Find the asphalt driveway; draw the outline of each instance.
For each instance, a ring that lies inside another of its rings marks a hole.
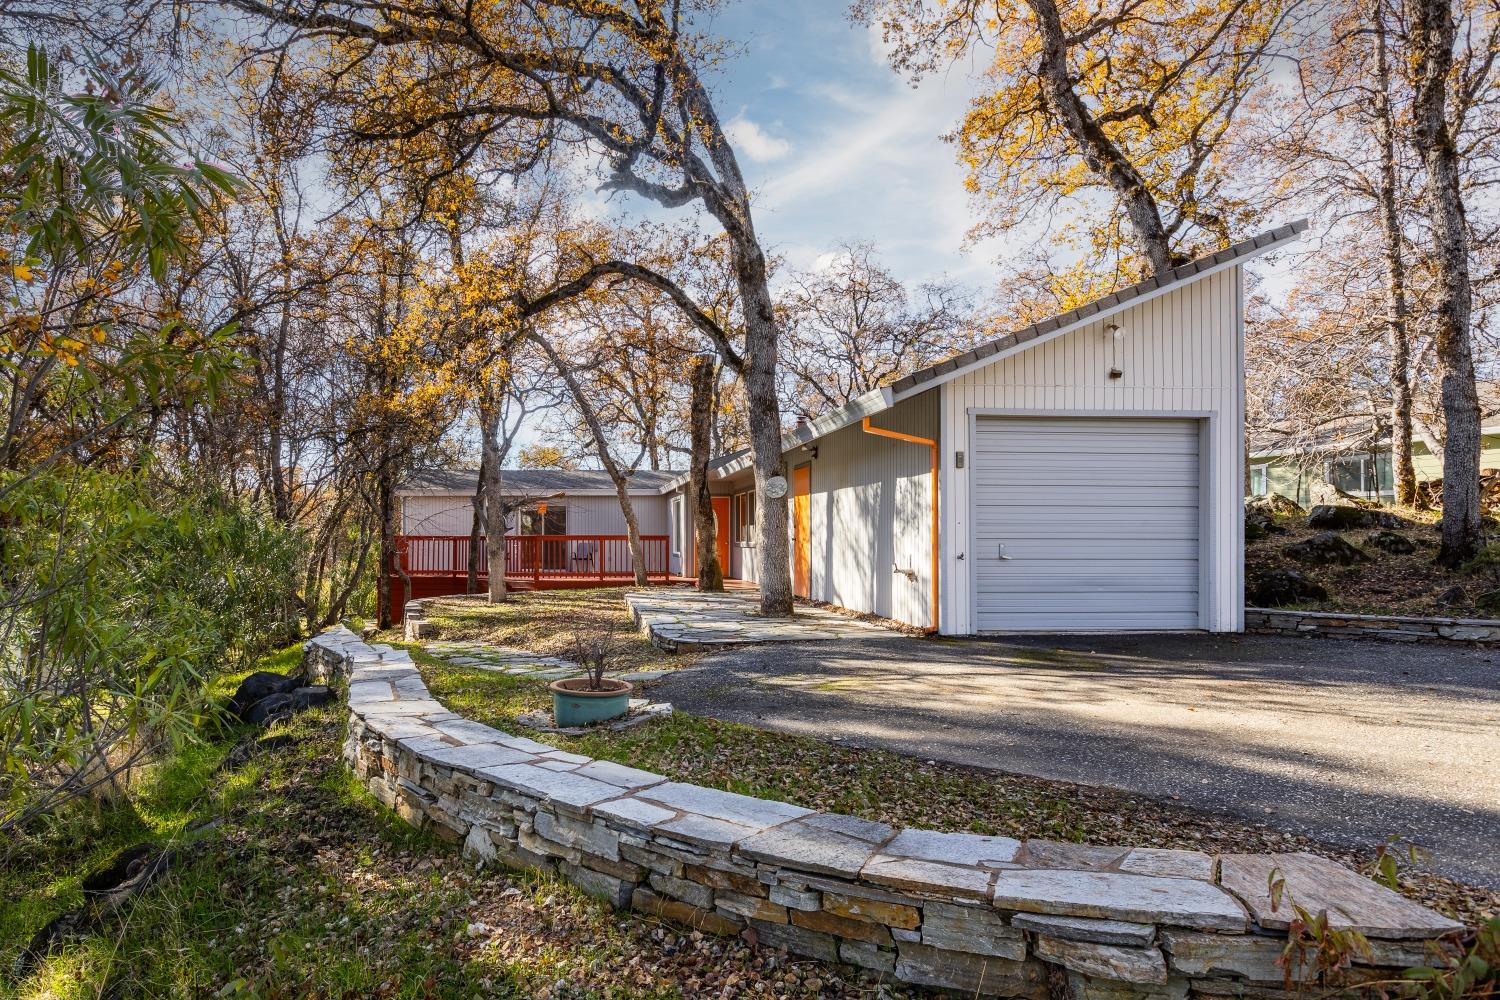
[[[1467,648],[1344,640],[1197,635],[1026,637],[1001,641],[889,638],[747,647],[710,656],[700,668],[664,678],[652,693],[690,712],[864,746],[878,746],[918,756],[1125,790],[1235,814],[1342,845],[1372,847],[1397,834],[1429,849],[1435,869],[1478,885],[1500,887],[1500,652]]]

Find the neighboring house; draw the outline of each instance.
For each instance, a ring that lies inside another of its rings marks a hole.
[[[1394,472],[1390,432],[1367,418],[1345,421],[1310,440],[1277,445],[1275,436],[1266,435],[1251,439],[1250,494],[1280,493],[1306,507],[1313,503],[1312,489],[1324,481],[1350,494],[1387,504],[1394,503]],[[1483,413],[1480,468],[1500,468],[1500,396],[1493,385],[1481,384],[1480,396]],[[1442,478],[1442,461],[1421,437],[1412,438],[1413,464],[1418,483]]]
[[[1296,239],[1307,225],[1300,221],[1240,243],[897,380],[790,432],[783,440],[794,590],[798,595],[952,634],[1028,631],[1239,630],[1243,627],[1243,523],[1244,429],[1242,264]],[[750,457],[741,452],[717,459],[709,472],[728,577],[755,581],[761,540]],[[670,573],[690,574],[693,545],[686,477],[678,474],[662,485]]]

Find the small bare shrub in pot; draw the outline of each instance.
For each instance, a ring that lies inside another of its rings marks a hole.
[[[586,671],[586,676],[555,681],[548,686],[553,698],[555,723],[561,727],[581,726],[617,717],[627,713],[633,686],[624,680],[606,678],[605,674],[618,649],[617,635],[611,631],[574,632],[568,655]]]

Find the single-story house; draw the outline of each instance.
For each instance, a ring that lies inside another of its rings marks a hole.
[[[513,587],[579,587],[634,579],[625,520],[613,483],[603,470],[507,469],[501,474],[507,505],[513,507],[506,521],[507,582]],[[397,539],[398,567],[392,567],[393,583],[403,587],[402,574],[409,578],[413,598],[465,592],[478,470],[467,467],[420,471],[399,488],[400,532]],[[660,578],[668,576],[668,499],[663,489],[678,476],[677,472],[641,470],[630,474],[628,491],[642,541],[648,574]],[[478,569],[480,577],[487,580],[487,565],[481,552]]]
[[[1239,243],[896,380],[786,434],[782,486],[789,497],[794,590],[798,595],[955,635],[1033,631],[1240,630],[1243,626],[1243,479],[1244,475],[1243,264],[1298,238],[1307,225],[1298,221]],[[729,578],[756,580],[759,515],[749,454],[742,452],[717,458],[709,471]],[[690,575],[692,546],[687,476],[667,474],[661,486],[669,573]],[[447,502],[429,497],[412,526]]]
[[[1347,493],[1381,503],[1394,504],[1394,466],[1389,425],[1364,416],[1337,420],[1304,438],[1272,431],[1252,436],[1249,466],[1251,495],[1281,494],[1306,507],[1314,503],[1313,489],[1324,481]],[[1500,468],[1500,386],[1481,381],[1479,391],[1482,412],[1480,468]],[[1419,483],[1442,479],[1442,460],[1424,437],[1416,435],[1411,442],[1413,466]],[[1440,414],[1430,414],[1427,424],[1441,424]]]

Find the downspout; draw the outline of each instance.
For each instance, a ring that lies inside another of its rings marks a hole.
[[[939,478],[939,453],[937,440],[875,427],[870,424],[870,416],[862,419],[861,429],[866,433],[926,446],[930,449],[931,503],[931,595],[932,623],[926,631],[930,634],[938,633],[940,626],[939,589],[939,515],[938,500]]]

